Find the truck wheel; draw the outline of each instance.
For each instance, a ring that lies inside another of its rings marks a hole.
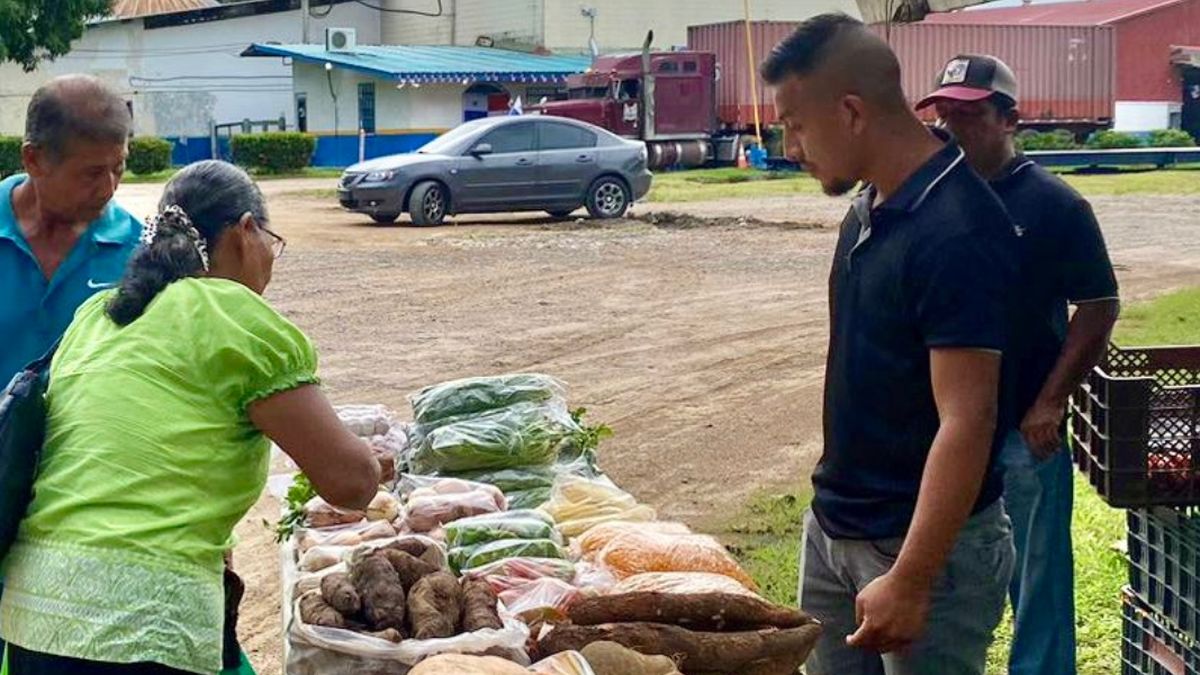
[[[382,225],[392,224],[395,222],[399,215],[398,213],[374,213],[376,214],[369,214],[373,221]]]
[[[622,217],[628,209],[630,202],[629,190],[621,180],[612,176],[605,176],[598,179],[592,184],[587,193],[586,206],[589,213],[593,218],[602,219],[610,219]]]
[[[408,201],[408,209],[413,224],[420,226],[433,226],[440,225],[444,220],[447,209],[447,192],[439,183],[432,181],[426,181],[417,185],[413,190]]]

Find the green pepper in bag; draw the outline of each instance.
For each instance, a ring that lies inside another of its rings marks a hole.
[[[448,555],[452,567],[458,572],[464,572],[500,560],[517,557],[531,557],[565,559],[567,554],[558,543],[549,539],[528,540],[520,539],[507,539],[487,543],[474,547],[463,547],[452,549]]]
[[[459,520],[445,525],[447,547],[454,548],[482,544],[507,539],[547,539],[561,542],[561,537],[553,526],[541,519],[516,517],[502,518],[487,518],[481,519],[472,517]]]

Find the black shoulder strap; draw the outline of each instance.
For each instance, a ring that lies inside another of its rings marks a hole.
[[[45,370],[49,365],[62,339],[61,335],[42,356],[28,365],[25,370],[29,370],[41,372]]]

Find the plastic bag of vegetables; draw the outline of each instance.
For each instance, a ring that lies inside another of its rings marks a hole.
[[[552,464],[566,442],[581,431],[562,404],[520,403],[480,415],[456,420],[431,430],[421,429],[410,448],[409,463],[414,472],[425,474],[462,472],[486,469],[500,469]]]
[[[653,508],[639,504],[633,496],[619,488],[606,478],[591,479],[572,475],[562,475],[557,478],[549,502],[540,507],[554,518],[561,532],[568,537],[577,537],[596,525],[612,521],[653,521],[657,516]]]
[[[547,518],[521,515],[514,515],[508,512],[497,513],[461,519],[447,524],[445,528],[447,546],[451,548],[473,546],[506,539],[549,539],[561,544],[561,536]]]
[[[526,540],[522,539],[506,539],[475,546],[452,548],[448,555],[451,568],[457,572],[463,572],[508,558],[523,557],[556,558],[567,558],[566,553],[560,545],[551,539]]]
[[[498,376],[466,378],[442,383],[425,388],[409,396],[417,424],[428,424],[458,416],[477,414],[523,402],[538,403],[565,398],[565,387],[561,381],[547,375],[537,374],[511,374]]]

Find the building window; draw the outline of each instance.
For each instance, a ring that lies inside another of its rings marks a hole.
[[[358,104],[360,124],[359,127],[364,133],[375,134],[376,128],[375,85],[372,81],[367,83],[359,83],[358,88]]]
[[[664,61],[659,63],[658,72],[663,73],[674,72],[678,72],[679,68],[679,63],[672,61]]]
[[[308,132],[307,111],[307,97],[306,93],[296,93],[296,112],[297,130],[302,133]]]
[[[683,72],[696,72],[698,68],[696,61],[684,61],[683,64]]]

